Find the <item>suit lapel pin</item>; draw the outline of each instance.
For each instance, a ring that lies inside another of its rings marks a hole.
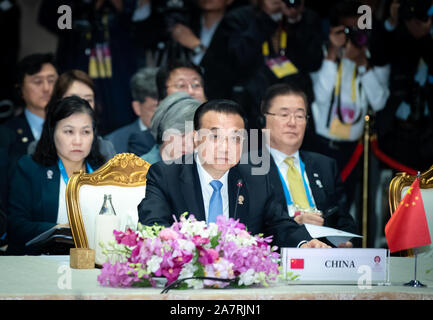
[[[244,200],[244,196],[243,195],[239,195],[238,199],[238,203],[239,205],[243,205]]]
[[[316,184],[319,188],[323,188],[323,186],[320,180],[318,179],[314,182],[316,182]]]
[[[313,173],[313,176],[317,178],[320,176],[316,173]]]
[[[53,177],[53,171],[51,170],[47,170],[47,179],[50,179],[50,181]]]

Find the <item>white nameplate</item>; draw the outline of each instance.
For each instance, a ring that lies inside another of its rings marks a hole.
[[[333,283],[342,284],[359,284],[364,282],[371,284],[385,284],[389,283],[389,250],[385,249],[364,249],[358,248],[348,249],[344,248],[320,249],[281,248],[281,256],[284,275],[291,273],[289,279],[294,276],[298,276],[295,282],[290,281],[289,283],[315,283],[319,284],[324,283],[329,284]]]

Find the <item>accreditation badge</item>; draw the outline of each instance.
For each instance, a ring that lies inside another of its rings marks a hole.
[[[329,132],[330,135],[333,136],[343,139],[348,139],[350,136],[351,126],[353,126],[349,123],[342,123],[336,115],[332,121],[330,125]]]
[[[268,59],[266,62],[267,65],[277,78],[281,79],[281,78],[294,74],[298,73],[298,70],[294,64],[284,56],[278,56],[280,57],[272,58]]]

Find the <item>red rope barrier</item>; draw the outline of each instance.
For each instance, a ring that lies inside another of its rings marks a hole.
[[[371,139],[370,143],[373,151],[377,158],[384,162],[385,163],[392,168],[397,170],[406,172],[407,173],[412,176],[417,175],[417,171],[402,164],[401,164],[388,156],[382,152],[379,148],[378,143],[376,138],[372,139]]]
[[[352,171],[356,165],[359,160],[359,159],[363,152],[363,145],[362,143],[358,143],[350,159],[346,165],[342,170],[340,173],[341,178],[343,182],[345,181]]]
[[[372,138],[370,141],[371,148],[377,158],[386,164],[390,167],[399,171],[403,171],[411,175],[417,175],[417,171],[402,164],[396,161],[388,156],[380,150],[378,145],[377,138]],[[340,175],[342,181],[344,182],[353,170],[360,158],[363,152],[363,143],[358,143],[350,159],[344,168],[341,170]]]

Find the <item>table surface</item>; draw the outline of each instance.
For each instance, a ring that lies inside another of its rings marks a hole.
[[[0,256],[0,300],[40,299],[69,300],[81,299],[88,300],[114,299],[131,300],[183,300],[187,299],[202,300],[294,300],[298,299],[343,300],[361,299],[363,300],[394,299],[398,300],[402,299],[433,300],[433,270],[427,273],[427,270],[433,268],[433,260],[418,258],[418,266],[417,279],[425,284],[428,288],[417,288],[407,287],[402,284],[413,279],[414,258],[402,257],[390,257],[390,285],[374,285],[369,289],[362,289],[355,285],[301,284],[294,282],[274,284],[266,288],[262,287],[239,289],[228,288],[224,289],[172,290],[165,294],[161,294],[161,288],[113,288],[100,286],[96,277],[101,273],[100,269],[77,270],[69,268],[69,256]]]

